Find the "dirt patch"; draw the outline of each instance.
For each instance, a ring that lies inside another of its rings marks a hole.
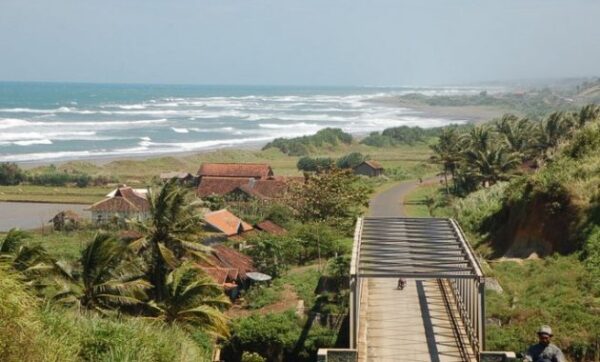
[[[292,286],[288,285],[284,285],[281,293],[281,297],[278,302],[265,306],[259,309],[248,309],[243,303],[237,302],[225,313],[227,317],[232,319],[250,316],[256,314],[264,315],[270,313],[279,313],[296,308],[299,299]]]

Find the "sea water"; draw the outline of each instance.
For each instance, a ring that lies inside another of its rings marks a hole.
[[[451,88],[309,87],[230,86],[140,85],[0,82],[0,162],[51,162],[76,159],[94,159],[168,154],[226,147],[263,144],[275,138],[308,135],[327,127],[335,127],[354,134],[363,134],[401,125],[431,127],[463,122],[455,119],[432,118],[410,109],[397,107],[389,102],[378,102],[379,98],[415,92],[427,95],[469,93],[478,93],[479,89]]]

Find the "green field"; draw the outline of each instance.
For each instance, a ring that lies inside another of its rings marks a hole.
[[[90,204],[100,200],[113,188],[110,187],[85,187],[81,188],[73,186],[69,187],[38,186],[36,185],[18,185],[16,186],[0,186],[0,201],[21,201],[65,203]]]
[[[299,157],[289,156],[276,149],[255,150],[228,149],[177,157],[166,157],[132,160],[116,160],[102,165],[80,161],[69,162],[56,166],[58,170],[70,172],[76,171],[95,176],[104,176],[114,178],[120,183],[140,187],[154,183],[160,173],[172,171],[183,171],[195,174],[202,162],[244,162],[267,163],[272,166],[276,175],[301,175],[296,167]],[[341,145],[333,147],[324,147],[317,153],[311,156],[318,156],[337,158],[352,152],[359,152],[381,162],[386,169],[393,171],[395,180],[424,177],[434,174],[438,168],[429,162],[430,152],[428,145],[423,143],[412,146],[405,145],[382,148],[372,147],[355,142],[350,145]],[[113,184],[101,187],[93,186],[80,188],[75,186],[38,186],[32,185],[0,186],[0,201],[17,201],[90,204],[100,200],[118,184]],[[46,166],[41,166],[31,171],[42,171]],[[387,183],[383,181],[377,187]]]

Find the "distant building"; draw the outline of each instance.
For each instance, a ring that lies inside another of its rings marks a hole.
[[[371,177],[377,177],[383,175],[384,169],[380,163],[376,161],[372,160],[368,160],[361,163],[353,168],[355,174],[359,175],[363,175]]]
[[[107,198],[91,205],[89,209],[92,215],[92,221],[101,224],[117,221],[122,221],[126,219],[133,219],[144,220],[150,216],[150,205],[147,196],[147,189],[144,193],[127,186],[122,186],[107,195]]]
[[[174,179],[178,180],[181,184],[188,185],[193,185],[196,183],[197,179],[195,176],[188,172],[170,172],[166,173],[161,173],[159,177],[161,181],[162,182],[166,182],[171,180]]]
[[[289,188],[289,183],[291,179],[281,177],[266,179],[242,178],[220,177],[203,177],[200,182],[197,189],[197,196],[202,198],[213,195],[219,195],[231,200],[243,201],[251,199],[267,200],[283,198]]]
[[[57,213],[50,221],[53,225],[54,230],[60,231],[61,230],[65,230],[74,229],[78,227],[82,219],[80,215],[75,212],[71,210],[67,210]]]
[[[239,235],[253,230],[253,227],[226,209],[216,211],[207,213],[204,216],[205,223],[211,228],[222,233],[228,237]]]
[[[197,174],[201,182],[204,177],[217,177],[240,178],[246,179],[250,178],[257,179],[266,179],[274,176],[272,169],[268,164],[250,163],[203,163],[200,168]]]

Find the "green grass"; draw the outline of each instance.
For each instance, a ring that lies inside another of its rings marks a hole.
[[[246,302],[249,309],[259,309],[268,305],[270,305],[280,300],[281,297],[282,287],[281,285],[274,285],[269,287],[263,286],[256,286],[249,289],[244,296]]]
[[[286,275],[274,281],[275,286],[283,287],[283,285],[291,285],[294,289],[300,299],[304,300],[305,307],[310,309],[314,304],[316,295],[315,292],[321,273],[319,273],[317,264],[314,265],[299,267],[291,269]],[[323,261],[323,266],[326,266],[326,260]]]
[[[65,232],[47,231],[45,233],[37,232],[33,233],[30,242],[42,244],[50,255],[57,259],[74,260],[79,259],[81,250],[93,239],[96,231],[86,230],[82,230],[80,231]]]
[[[108,187],[87,187],[83,188],[62,186],[64,187],[57,187],[30,185],[19,185],[17,186],[0,186],[0,201],[15,201],[24,202],[28,201],[35,202],[70,203],[85,204],[91,204],[104,198],[106,194],[114,188]]]
[[[497,278],[504,290],[503,295],[492,291],[487,291],[487,317],[500,322],[501,326],[488,326],[487,348],[491,350],[504,350],[523,351],[528,344],[535,342],[535,330],[542,324],[548,324],[552,326],[555,336],[554,340],[573,360],[587,360],[585,354],[595,348],[599,354],[597,343],[600,336],[600,299],[591,293],[591,276],[575,254],[570,256],[555,256],[540,260],[527,260],[520,262],[498,262],[492,264],[492,273]],[[593,354],[587,354],[589,359]]]
[[[433,200],[439,192],[439,186],[436,184],[422,184],[406,195],[403,201],[404,205],[403,206],[407,216],[418,217],[431,217],[430,209],[427,205],[428,200]]]

